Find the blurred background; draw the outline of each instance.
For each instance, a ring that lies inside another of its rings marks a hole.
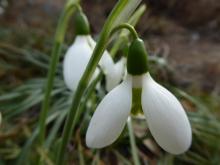
[[[191,112],[197,112],[201,107],[207,111],[203,114],[202,119],[205,131],[199,134],[203,138],[208,138],[202,140],[198,138],[198,144],[194,147],[195,155],[189,158],[186,156],[179,158],[184,161],[178,164],[184,164],[183,162],[193,164],[209,163],[213,157],[212,164],[218,164],[220,161],[220,137],[220,123],[219,125],[220,109],[220,0],[199,0],[195,1],[185,0],[143,0],[142,3],[147,5],[147,9],[137,25],[137,31],[144,40],[151,56],[156,57],[162,60],[162,64],[166,65],[166,69],[154,69],[157,75],[157,79],[163,82],[179,88],[187,93],[187,99],[182,100],[183,104]],[[45,55],[50,55],[54,35],[59,15],[64,5],[64,0],[0,0],[0,106],[0,110],[4,112],[10,121],[4,124],[0,133],[0,158],[3,164],[14,161],[20,153],[22,147],[32,131],[28,128],[27,124],[36,122],[37,111],[39,110],[39,104],[35,105],[35,103],[22,109],[30,109],[29,113],[24,113],[20,116],[14,111],[6,111],[8,104],[13,104],[15,98],[4,94],[13,91],[26,82],[31,78],[46,77],[47,69],[39,69],[30,62],[37,59],[30,59],[30,55],[37,56],[42,56],[43,62],[49,59],[43,59]],[[83,0],[82,5],[83,9],[87,15],[91,25],[93,35],[97,35],[100,31],[106,18],[117,1],[115,0]],[[161,161],[163,165],[166,159],[171,161],[171,156],[163,157],[157,149],[153,150],[149,149],[148,142],[145,146],[138,142],[139,151],[140,149],[143,165],[146,159],[151,164],[157,164]],[[105,150],[101,155],[101,159],[100,164],[126,164],[127,161],[119,161],[120,145],[116,152],[110,152],[114,149]],[[74,34],[73,23],[70,23],[66,37],[64,49],[73,42]],[[128,151],[123,151],[122,156],[126,159],[131,159]],[[92,157],[83,144],[84,154],[90,158]],[[78,158],[72,162],[78,163]],[[210,114],[212,118],[205,118],[209,116]],[[13,120],[9,117],[13,116]],[[214,119],[215,123],[211,123]]]
[[[198,92],[214,92],[219,93],[220,65],[220,57],[219,53],[220,49],[220,9],[220,2],[217,0],[202,0],[194,1],[182,0],[181,2],[173,0],[164,1],[160,0],[145,0],[142,2],[147,4],[147,10],[137,26],[138,33],[147,41],[150,53],[158,53],[168,59],[169,63],[175,70],[175,81],[187,88],[192,88]],[[19,47],[30,47],[38,49],[44,49],[50,47],[55,29],[58,17],[65,2],[61,0],[22,0],[18,2],[13,0],[0,0],[0,35],[1,43],[9,43]],[[116,1],[110,0],[103,2],[100,0],[84,0],[82,3],[84,10],[88,17],[92,27],[93,34],[97,34],[101,29],[105,19],[111,10]],[[73,29],[69,29],[69,33],[67,36],[67,42],[71,43],[73,39]]]

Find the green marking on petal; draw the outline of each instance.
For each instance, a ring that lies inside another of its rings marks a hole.
[[[132,105],[131,114],[134,115],[143,114],[143,112],[141,104],[141,96],[142,88],[133,88],[132,91]]]

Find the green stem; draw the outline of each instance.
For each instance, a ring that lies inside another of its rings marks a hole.
[[[111,35],[112,35],[119,30],[124,29],[125,29],[129,30],[133,37],[135,39],[139,38],[137,33],[133,26],[128,23],[123,23],[117,26],[112,30]]]
[[[67,26],[70,18],[74,12],[76,8],[75,9],[75,4],[79,2],[77,1],[79,0],[75,1],[68,2],[64,9],[63,13],[62,13],[60,18],[58,24],[55,36],[54,46],[53,47],[51,56],[51,60],[47,77],[47,82],[45,88],[45,92],[44,99],[42,105],[39,122],[39,128],[40,128],[38,140],[39,140],[39,145],[42,146],[43,146],[45,138],[46,122],[46,120],[49,108],[51,91],[52,91],[55,74],[61,51],[62,45],[64,38]]]
[[[57,42],[55,42],[54,47],[52,53],[52,59],[50,64],[50,68],[48,74],[47,83],[45,89],[46,89],[45,92],[44,98],[40,114],[39,125],[40,130],[39,131],[39,136],[38,138],[39,142],[39,146],[43,147],[45,138],[46,122],[46,120],[49,108],[50,101],[50,97],[52,90],[53,85],[54,77],[56,71],[56,67],[59,59],[59,55],[61,50],[61,44]],[[43,157],[39,157],[38,162],[38,164],[41,164],[43,160],[39,160],[41,159],[45,159]]]
[[[83,153],[83,149],[81,143],[81,142],[79,139],[78,146],[79,160],[79,164],[81,165],[85,165],[85,161]]]
[[[132,155],[134,162],[135,165],[139,165],[141,164],[139,159],[136,145],[134,134],[132,124],[132,120],[130,116],[127,121],[127,122],[129,133],[130,142],[132,151]]]
[[[117,52],[121,45],[121,44],[126,43],[126,40],[128,40],[128,33],[126,33],[123,31],[122,31],[119,36],[119,37],[115,42],[112,48],[111,49],[110,53],[112,57],[113,58],[114,58]],[[140,18],[144,13],[146,9],[146,5],[141,5],[134,13],[129,19],[128,22],[129,24],[135,27],[137,23],[140,19]]]
[[[71,107],[69,111],[68,117],[65,123],[64,130],[63,132],[61,145],[59,149],[57,158],[56,165],[60,165],[64,164],[64,160],[65,150],[68,143],[72,134],[74,125],[73,124],[73,119],[75,115],[79,109],[78,108],[82,97],[86,89],[90,79],[93,74],[102,55],[105,49],[113,25],[118,16],[123,10],[123,9],[126,5],[128,0],[120,0],[116,5],[112,12],[108,18],[104,26],[97,44],[90,60],[83,75],[80,80],[76,91],[74,95],[74,96]]]

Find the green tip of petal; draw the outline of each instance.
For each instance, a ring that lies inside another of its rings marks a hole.
[[[148,61],[147,56],[148,56],[147,52],[145,48],[144,42],[141,39],[137,38],[139,39],[135,39],[131,44],[129,48],[127,62],[127,70],[129,74],[134,75],[140,75],[146,73],[148,70]]]
[[[81,12],[77,12],[79,13],[76,13],[75,18],[75,31],[76,35],[86,35],[90,34],[90,29],[89,22],[85,14]]]

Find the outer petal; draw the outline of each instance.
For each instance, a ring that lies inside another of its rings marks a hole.
[[[104,73],[105,73],[106,77],[106,87],[107,91],[108,91],[112,90],[115,86],[119,84],[119,83],[122,79],[125,72],[125,66],[126,60],[127,59],[123,58],[117,63],[115,65],[114,62],[111,56],[108,52],[109,51],[105,51],[101,59],[100,60],[99,64]],[[88,37],[88,42],[92,49],[94,49],[96,45],[96,42],[90,37]]]
[[[123,58],[117,62],[114,66],[114,69],[110,72],[107,74],[106,75],[106,87],[107,91],[109,91],[113,89],[116,85],[118,85],[123,78],[126,69],[125,68],[126,59],[124,58]]]
[[[98,106],[90,122],[86,135],[86,143],[88,147],[93,148],[101,148],[111,144],[112,143],[116,140],[122,131],[125,125],[130,112],[132,101],[132,96],[131,79],[129,78],[126,80],[111,91],[111,92],[107,94]]]
[[[154,81],[151,77],[149,73],[145,77],[143,81],[142,102],[142,107],[150,130],[157,143],[165,150],[173,154],[180,154],[186,151],[191,145],[192,133],[190,124],[186,114],[182,106],[175,96],[166,89]]]
[[[111,56],[108,52],[109,51],[104,51],[104,53],[101,59],[100,60],[99,64],[102,69],[103,70],[105,74],[107,74],[113,71],[114,66],[114,62]],[[92,50],[95,48],[96,44],[96,42],[91,38],[93,37],[88,37],[88,41],[90,46],[91,46]]]
[[[88,44],[88,36],[77,36],[73,44],[68,50],[64,58],[63,68],[64,80],[67,86],[70,90],[75,90],[83,73],[84,73],[86,67],[88,63],[92,53],[92,50]],[[94,75],[97,75],[98,70],[96,70]]]
[[[105,51],[101,59],[100,60],[99,64],[105,74],[108,74],[110,71],[111,73],[114,68],[114,62],[112,58],[108,52],[106,51]]]

